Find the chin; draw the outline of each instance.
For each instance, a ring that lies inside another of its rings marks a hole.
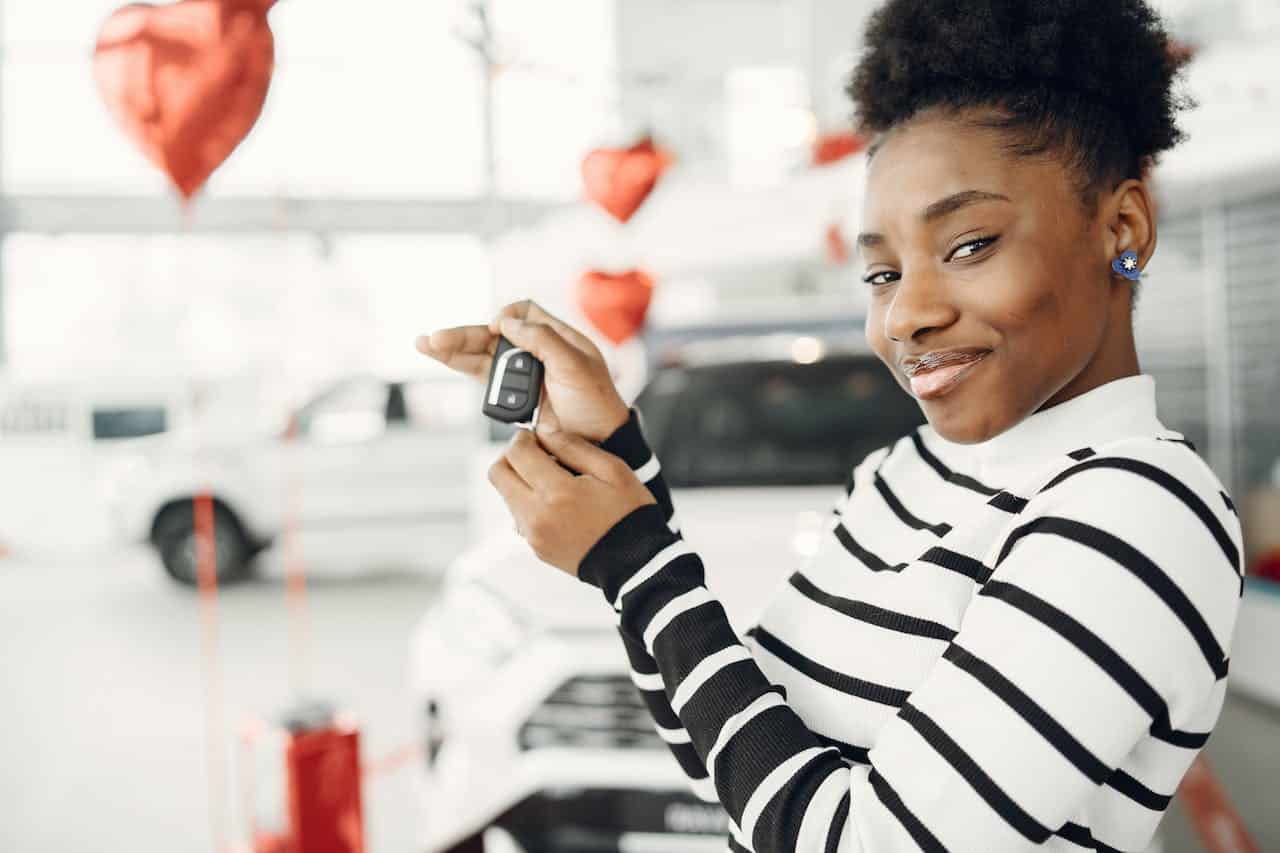
[[[1004,431],[1006,427],[993,425],[983,411],[972,409],[968,411],[935,405],[927,401],[918,401],[932,429],[943,439],[956,444],[973,444],[985,441]]]

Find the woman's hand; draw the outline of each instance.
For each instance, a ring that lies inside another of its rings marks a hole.
[[[549,431],[536,437],[530,431],[519,428],[505,453],[489,469],[488,478],[504,499],[516,522],[516,527],[540,559],[576,577],[581,561],[596,542],[623,518],[643,505],[657,503],[651,493],[622,459],[565,430]],[[561,466],[557,460],[582,473],[576,476]]]
[[[545,393],[537,429],[539,436],[563,429],[597,442],[605,440],[629,418],[629,408],[616,389],[602,354],[590,339],[577,330],[547,312],[530,299],[506,305],[487,326],[475,325],[446,328],[418,338],[417,349],[452,368],[482,381],[487,380],[499,333],[543,362]]]

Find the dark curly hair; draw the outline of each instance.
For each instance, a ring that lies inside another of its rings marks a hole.
[[[1161,153],[1185,137],[1175,124],[1176,111],[1195,105],[1189,97],[1174,91],[1174,83],[1188,55],[1174,47],[1157,14],[1140,0],[889,0],[868,19],[862,57],[850,76],[845,90],[855,104],[854,122],[862,132],[875,136],[911,118],[923,109],[938,107],[958,111],[974,107],[996,108],[970,118],[974,124],[1008,131],[1009,151],[1019,155],[1058,154],[1071,169],[1086,206],[1092,207],[1098,192],[1126,178],[1142,178]]]

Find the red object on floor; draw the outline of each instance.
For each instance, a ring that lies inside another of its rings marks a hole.
[[[276,0],[184,0],[165,6],[133,2],[118,9],[102,24],[94,52],[94,72],[99,89],[112,115],[148,159],[165,172],[184,199],[190,200],[253,128],[264,105],[274,66],[274,44],[266,13]]]
[[[610,273],[594,270],[583,273],[578,283],[578,304],[583,313],[597,329],[617,345],[632,337],[643,327],[654,287],[654,280],[642,270],[631,270],[621,273]]]
[[[626,149],[595,149],[584,158],[581,168],[587,198],[594,201],[620,222],[625,223],[631,218],[651,193],[658,179],[673,161],[670,153],[656,146],[651,138],[647,138]]]
[[[1260,849],[1247,831],[1239,814],[1232,805],[1223,786],[1211,769],[1202,753],[1194,761],[1180,784],[1177,793],[1187,812],[1189,819],[1201,840],[1207,853],[1260,853]]]
[[[302,853],[364,853],[358,731],[331,725],[322,728],[292,733],[287,749],[288,796],[292,849]]]

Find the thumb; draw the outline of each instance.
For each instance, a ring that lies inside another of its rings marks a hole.
[[[502,335],[517,346],[524,349],[543,362],[551,371],[562,370],[580,364],[584,356],[582,352],[573,346],[551,326],[543,323],[523,321],[517,318],[503,317],[499,325]]]
[[[632,474],[631,470],[622,459],[611,453],[602,449],[584,438],[566,430],[558,430],[544,434],[539,433],[538,437],[547,450],[568,466],[584,474],[590,475],[607,482],[617,482],[623,474]]]

